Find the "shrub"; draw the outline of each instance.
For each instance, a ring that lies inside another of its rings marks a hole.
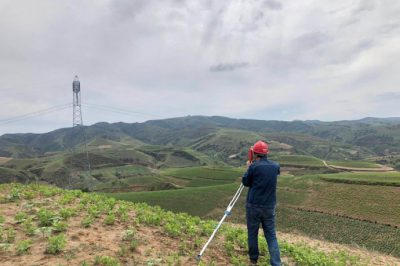
[[[136,229],[132,228],[127,229],[129,230],[124,231],[123,237],[122,239],[126,241],[128,241],[134,239],[136,233]]]
[[[76,214],[76,210],[75,210],[71,208],[62,208],[59,213],[60,216],[65,220],[66,220],[71,217],[75,215]]]
[[[130,243],[129,248],[131,251],[135,251],[139,244],[139,241],[135,238],[133,239],[132,239]]]
[[[51,211],[43,208],[39,210],[37,214],[39,221],[39,226],[51,226],[53,222],[54,218],[55,220],[55,214]]]
[[[20,212],[16,214],[14,219],[15,219],[16,222],[22,222],[27,219],[27,214],[24,212]]]
[[[119,261],[115,258],[108,256],[96,256],[95,260],[94,265],[99,266],[120,266],[120,265]]]
[[[22,255],[27,253],[31,247],[32,243],[32,242],[29,238],[28,240],[24,240],[18,243],[17,246],[16,251],[17,249],[17,255]]]
[[[104,224],[107,225],[113,225],[115,222],[115,215],[113,213],[109,213],[104,220]]]
[[[81,223],[84,228],[86,228],[90,227],[93,222],[93,220],[94,220],[92,216],[89,215],[85,217],[84,218]]]
[[[67,242],[64,235],[62,234],[59,235],[51,237],[49,237],[48,242],[47,249],[46,247],[46,252],[50,254],[56,254],[62,251],[65,247]]]
[[[60,221],[56,221],[53,223],[54,231],[57,232],[63,232],[67,230],[68,226],[69,225],[65,222]]]
[[[35,227],[33,226],[32,219],[28,218],[28,219],[24,221],[22,225],[23,227],[23,229],[27,235],[32,236],[35,234]]]
[[[7,228],[4,230],[5,234],[5,242],[8,243],[13,243],[15,240],[16,235],[16,231],[13,228],[9,227],[11,228]]]

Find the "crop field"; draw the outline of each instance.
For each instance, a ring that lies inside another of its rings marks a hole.
[[[155,191],[147,192],[136,192],[120,193],[104,194],[106,195],[120,200],[124,200],[134,202],[144,202],[153,205],[157,205],[168,210],[176,212],[184,212],[198,216],[205,216],[215,209],[220,200],[225,200],[226,204],[229,204],[229,199],[226,203],[226,199],[232,195],[239,186],[239,182],[238,184],[232,184],[204,187],[185,188],[176,190]]]
[[[171,177],[179,181],[183,181],[187,187],[197,187],[218,185],[231,183],[241,177],[246,170],[243,168],[231,168],[227,167],[221,168],[199,167],[193,167],[189,168],[177,168],[167,169],[161,172],[161,174],[167,177]]]
[[[355,184],[373,185],[394,186],[400,186],[400,172],[390,172],[386,173],[343,173],[328,175],[321,175],[321,179],[332,182],[342,183]]]
[[[321,160],[315,157],[302,155],[284,155],[274,158],[272,158],[279,162],[282,166],[299,166],[318,167],[322,168],[325,167],[325,166]]]
[[[98,194],[89,194],[74,190],[66,191],[51,186],[7,184],[0,186],[0,240],[1,247],[0,260],[2,265],[29,265],[37,261],[44,265],[108,265],[113,266],[137,264],[144,265],[245,265],[248,259],[246,253],[247,235],[245,229],[225,224],[199,263],[194,259],[215,226],[215,221],[205,220],[185,214],[177,214],[143,204],[136,204],[105,197]],[[280,248],[285,265],[331,265],[335,266],[356,265],[365,265],[371,258],[362,258],[356,255],[342,251],[327,250],[310,246],[301,241],[296,243],[280,240]],[[260,235],[260,265],[268,265],[267,245]],[[397,261],[394,257],[389,261]]]
[[[392,238],[398,239],[400,223],[400,197],[400,188],[385,186],[368,186],[364,185],[327,182],[320,177],[336,176],[340,174],[327,175],[280,176],[278,183],[278,213],[277,217],[280,230],[285,231],[299,231],[305,234],[335,242],[334,236],[338,238],[337,242],[364,246],[390,254],[400,256],[399,247]],[[205,187],[185,188],[177,190],[131,193],[106,194],[110,196],[134,202],[144,202],[154,205],[158,205],[175,212],[185,212],[203,217],[219,219],[240,183],[238,182],[229,184]],[[245,223],[244,210],[245,190],[233,211],[232,219],[240,223]],[[196,171],[187,173],[191,169],[171,169],[171,174],[178,170],[178,176],[192,178],[198,175]],[[397,178],[400,173],[369,173],[373,176],[382,175],[386,177]],[[382,234],[382,240],[372,239],[373,234]],[[355,173],[350,175],[359,176],[368,176],[368,173]],[[354,230],[354,240],[350,240],[349,231]],[[325,224],[329,224],[332,228],[326,231]],[[386,238],[390,238],[390,242],[384,242]],[[340,235],[340,230],[347,233]],[[203,174],[202,169],[196,170]]]
[[[328,161],[330,162],[326,162],[330,165],[343,167],[356,168],[381,168],[381,166],[375,163],[366,161]]]

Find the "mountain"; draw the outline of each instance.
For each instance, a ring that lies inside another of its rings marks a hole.
[[[42,134],[7,134],[0,136],[0,156],[7,157],[29,158],[43,155],[50,152],[66,151],[83,144],[85,137],[89,143],[98,139],[120,142],[128,142],[132,144],[173,145],[179,147],[195,146],[195,148],[201,146],[203,151],[207,149],[204,143],[212,141],[212,144],[208,143],[208,147],[215,145],[219,146],[221,133],[224,137],[224,141],[231,139],[230,144],[235,146],[230,152],[236,153],[241,151],[231,142],[240,141],[248,146],[247,135],[253,141],[255,137],[273,141],[284,142],[294,147],[296,153],[307,153],[319,157],[328,158],[339,151],[335,152],[336,148],[340,150],[351,150],[341,157],[352,156],[356,159],[361,159],[370,156],[395,155],[400,153],[400,118],[365,118],[360,120],[331,122],[311,121],[270,121],[247,119],[235,119],[217,116],[208,117],[204,116],[188,116],[159,120],[152,120],[142,123],[99,123],[81,128],[65,128]],[[240,130],[239,136],[244,139],[238,139],[237,135]],[[340,157],[337,153],[334,157]],[[204,145],[199,145],[200,141]]]

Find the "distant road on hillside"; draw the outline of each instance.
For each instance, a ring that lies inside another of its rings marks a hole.
[[[390,167],[382,165],[378,165],[381,167],[377,168],[365,168],[347,167],[341,166],[328,164],[325,160],[322,160],[324,164],[327,168],[339,170],[351,171],[370,172],[386,172],[393,171],[394,169]]]

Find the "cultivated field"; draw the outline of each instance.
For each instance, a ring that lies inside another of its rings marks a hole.
[[[153,265],[246,265],[248,260],[246,253],[246,231],[242,227],[225,224],[204,255],[200,264],[194,259],[215,226],[215,221],[205,220],[185,214],[177,214],[143,204],[136,204],[78,191],[65,191],[54,187],[34,185],[25,186],[13,184],[0,185],[0,240],[1,244],[0,257],[0,265],[30,265],[34,264],[47,265]],[[341,248],[322,241],[305,243],[303,237],[294,235],[282,234],[280,238],[280,247],[285,265],[365,265],[372,262],[376,265],[387,263],[399,263],[398,259],[345,246]],[[266,243],[260,236],[260,246],[261,256],[259,260],[260,265],[268,265],[268,259]]]

